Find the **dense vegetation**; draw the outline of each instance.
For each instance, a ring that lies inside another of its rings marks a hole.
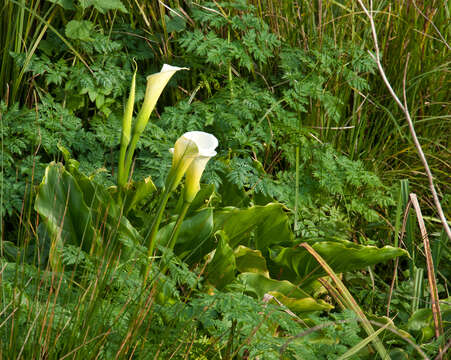
[[[1,137],[0,200],[1,228],[0,267],[0,359],[364,359],[445,359],[450,345],[451,300],[449,290],[451,251],[430,192],[428,181],[403,114],[387,90],[372,56],[374,45],[369,19],[356,1],[233,0],[229,1],[33,0],[4,0],[0,6],[0,131]],[[373,0],[372,4],[383,67],[395,92],[405,99],[432,173],[445,216],[451,218],[451,169],[449,97],[449,8],[439,1]],[[213,134],[218,140],[217,154],[208,161],[198,190],[194,164],[203,157],[201,146],[192,130]],[[168,77],[163,63],[185,69],[172,68]]]

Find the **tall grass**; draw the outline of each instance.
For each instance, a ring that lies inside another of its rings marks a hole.
[[[450,145],[451,119],[449,113],[450,103],[447,82],[450,64],[449,59],[449,9],[438,1],[423,2],[407,1],[374,1],[375,19],[383,54],[383,65],[396,92],[402,93],[403,72],[407,54],[411,56],[407,74],[407,86],[408,105],[414,119],[417,132],[438,182],[442,195],[450,192],[451,153],[449,149]],[[345,91],[331,78],[330,85],[341,98],[348,108],[346,114],[337,125],[326,118],[318,124],[313,118],[306,126],[323,126],[322,139],[332,143],[354,159],[361,159],[387,180],[408,178],[415,191],[424,191],[427,187],[427,179],[423,174],[422,165],[417,156],[402,113],[391,98],[377,74],[367,74],[371,89],[366,95],[353,90]],[[265,0],[254,0],[261,15],[280,36],[294,46],[312,47],[317,35],[321,38],[326,36],[332,38],[338,47],[346,46],[346,42],[360,43],[363,49],[373,51],[369,25],[355,1],[301,1],[297,2]]]
[[[15,1],[9,0],[5,0],[0,8],[0,44],[1,48],[0,53],[1,57],[0,80],[0,96],[3,98],[8,97],[11,102],[15,102],[21,96],[20,100],[24,100],[24,96],[27,92],[23,85],[23,78],[26,68],[42,38],[47,30],[46,21],[50,21],[53,16],[52,11],[55,7],[48,4],[44,4],[39,0],[33,0],[29,1],[23,0]],[[25,65],[21,68],[15,65],[10,54],[12,52],[26,54],[27,58]]]

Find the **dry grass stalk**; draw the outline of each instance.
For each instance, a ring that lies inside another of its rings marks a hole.
[[[436,280],[433,263],[432,255],[429,241],[427,232],[420,207],[418,201],[416,194],[410,193],[410,200],[415,211],[423,240],[427,266],[428,272],[428,278],[430,290],[433,316],[435,328],[435,334],[437,338],[443,333],[442,321],[441,317],[438,293]]]
[[[382,359],[390,359],[390,357],[382,342],[377,335],[374,335],[375,331],[367,317],[349,291],[341,280],[333,270],[327,263],[308,243],[303,243],[299,245],[304,247],[316,260],[323,268],[331,278],[337,288],[337,292],[339,292],[341,297],[347,308],[353,310],[356,314],[358,318],[362,323],[362,326],[368,335],[372,337],[372,343]]]

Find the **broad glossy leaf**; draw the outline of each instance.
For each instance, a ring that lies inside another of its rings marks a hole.
[[[69,172],[73,175],[83,194],[83,197],[91,212],[95,226],[103,228],[102,235],[102,243],[112,243],[116,245],[118,240],[129,247],[141,242],[141,238],[138,232],[130,223],[119,206],[106,188],[102,185],[97,183],[79,171],[77,166],[73,166],[73,161],[69,167]],[[153,184],[149,185],[143,185],[144,187],[149,186],[150,190]]]
[[[19,247],[15,244],[9,241],[3,241],[2,243],[3,257],[7,260],[12,262],[32,264],[36,266],[41,266],[45,267],[47,263],[50,251],[51,241],[44,222],[41,222],[38,227],[36,237],[31,239],[27,244]]]
[[[267,293],[269,294],[275,297],[275,298],[294,312],[299,313],[303,312],[326,311],[330,310],[334,307],[322,300],[316,300],[311,297],[299,299],[287,296],[283,294],[276,291],[271,291]]]
[[[242,273],[237,277],[237,281],[242,284],[246,292],[255,296],[262,300],[265,294],[269,294],[274,296],[281,302],[292,310],[298,312],[319,311],[332,309],[334,307],[321,300],[315,300],[308,294],[290,282],[285,280],[281,281],[266,278],[264,275],[253,273]]]
[[[206,275],[209,283],[210,283],[220,290],[233,281],[235,278],[236,265],[234,253],[232,249],[228,244],[227,236],[224,232],[220,231],[215,234],[219,239],[219,242],[212,260],[208,265],[206,271]]]
[[[391,359],[394,360],[407,360],[409,359],[409,355],[407,352],[400,348],[393,348],[395,349],[391,349],[389,353]]]
[[[83,198],[83,194],[79,186],[71,174],[66,171],[62,164],[52,162],[46,169],[42,183],[40,184],[35,203],[35,209],[45,221],[47,228],[53,239],[57,241],[57,246],[61,246],[66,242],[75,245],[81,245],[84,250],[89,251],[93,241],[98,241],[99,237],[95,230],[90,210]]]
[[[336,272],[345,272],[360,269],[407,254],[406,250],[389,246],[378,248],[374,246],[367,246],[341,240],[343,241],[323,241],[310,244],[332,268]],[[282,278],[299,283],[303,282],[308,283],[320,277],[327,275],[320,265],[316,261],[303,247],[291,248],[285,248],[280,246],[276,246],[270,249],[270,255],[272,262],[269,270],[279,275],[281,274]]]
[[[70,159],[67,163],[68,172],[63,165],[53,163],[48,166],[35,203],[35,207],[39,214],[44,217],[48,230],[54,240],[51,245],[49,257],[54,269],[59,262],[58,249],[66,242],[75,246],[82,246],[83,251],[92,252],[96,248],[105,250],[105,244],[113,245],[112,249],[117,249],[119,243],[126,244],[129,249],[140,242],[140,235],[121,212],[119,207],[109,193],[104,187],[78,171],[78,163]]]
[[[2,253],[2,257],[4,257],[7,261],[14,262],[20,259],[20,249],[13,243],[9,241],[2,241],[1,247]]]
[[[254,250],[241,245],[235,249],[234,254],[236,262],[236,267],[238,271],[243,273],[246,272],[258,273],[263,275],[269,279],[269,273],[266,265],[266,261],[259,250]]]
[[[227,235],[229,239],[231,248],[234,248],[240,244],[260,250],[265,254],[269,246],[276,244],[290,243],[293,237],[289,225],[288,218],[283,209],[283,205],[278,203],[271,203],[264,206],[255,206],[244,209],[229,207],[224,208],[215,212],[214,216],[215,230],[223,230]],[[251,233],[255,234],[251,242]]]
[[[181,226],[178,238],[174,249],[174,253],[182,257],[186,262],[193,263],[199,260],[205,255],[214,249],[216,245],[211,239],[211,235],[213,234],[213,208],[205,208],[195,213],[193,216],[185,218]],[[157,235],[157,243],[164,246],[166,245],[168,241],[175,223],[175,220],[160,229]]]
[[[389,324],[388,329],[384,330],[381,336],[386,341],[395,340],[399,340],[400,335],[404,338],[414,340],[411,334],[397,327],[396,326],[392,319],[386,316],[380,316],[373,314],[367,314],[366,315],[369,320],[375,323],[382,324],[375,327],[378,328],[384,325]],[[394,329],[397,333],[397,334],[389,330],[390,329]]]
[[[408,331],[421,331],[423,341],[426,341],[432,338],[434,334],[434,327],[432,310],[424,308],[418,310],[412,315],[408,321]]]

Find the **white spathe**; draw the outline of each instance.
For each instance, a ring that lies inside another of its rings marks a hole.
[[[217,155],[215,150],[218,145],[218,139],[213,135],[205,132],[199,131],[192,131],[184,134],[181,136],[195,142],[199,152],[198,156],[211,157]]]
[[[213,135],[205,132],[197,131],[192,131],[184,134],[177,140],[174,149],[169,149],[173,154],[172,168],[171,172],[175,177],[171,191],[176,187],[185,173],[186,172],[185,200],[191,203],[200,188],[200,179],[208,161],[212,157],[216,155],[215,149],[218,145],[218,139]]]
[[[145,95],[142,107],[140,113],[138,114],[136,126],[136,131],[140,133],[143,132],[151,114],[160,96],[167,84],[171,78],[177,71],[182,70],[189,70],[189,68],[172,66],[165,63],[162,67],[160,72],[147,76],[147,82]]]
[[[191,203],[200,189],[200,180],[207,163],[211,157],[199,156],[193,160],[186,173],[185,191],[184,198],[186,202]]]
[[[174,72],[184,69],[184,70],[188,70],[188,68],[184,67],[178,67],[167,64],[163,64],[161,71],[160,69],[160,74],[162,73],[171,71]],[[150,76],[152,76],[151,74]]]

